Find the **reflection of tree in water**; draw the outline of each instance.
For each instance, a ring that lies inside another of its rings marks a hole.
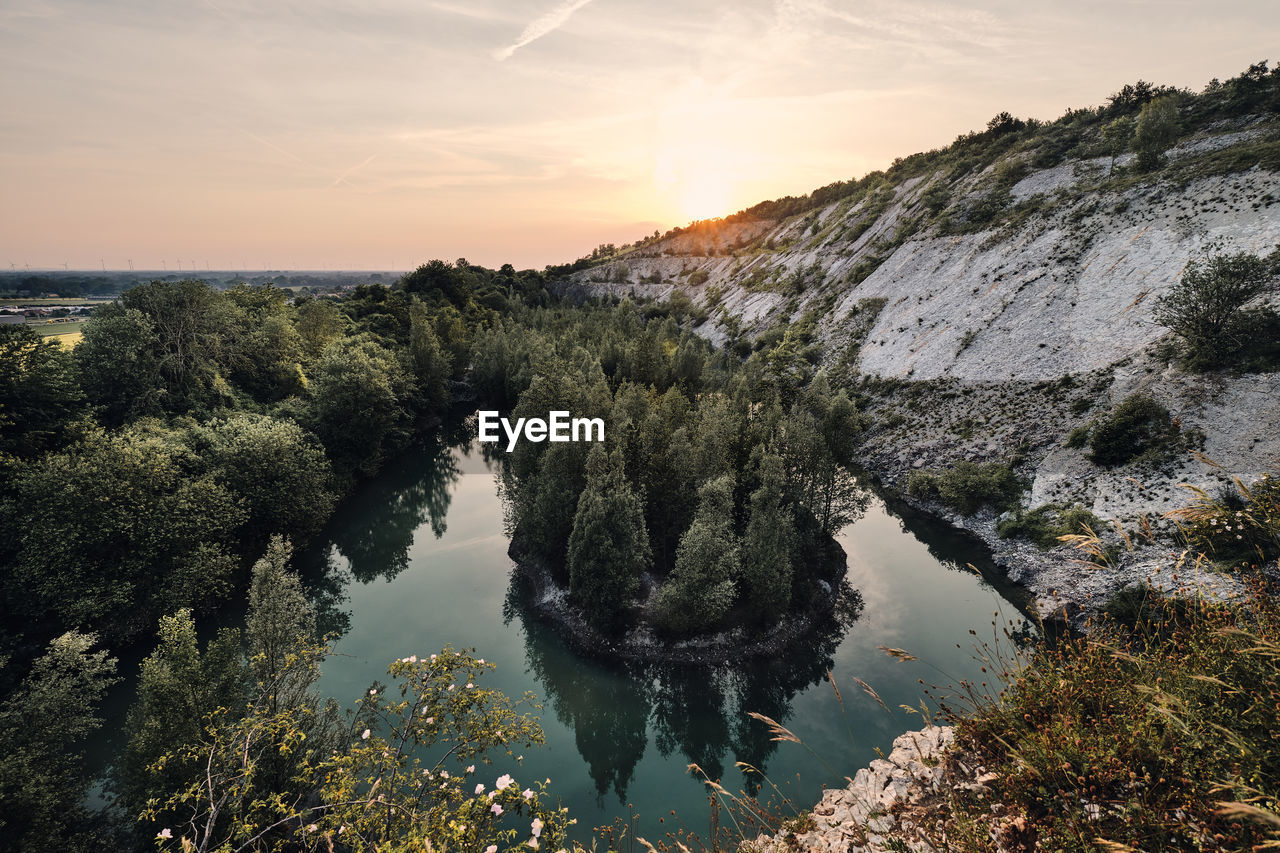
[[[585,660],[568,647],[552,625],[534,613],[518,578],[509,589],[503,614],[508,622],[517,616],[524,626],[526,661],[558,719],[575,733],[576,745],[588,767],[600,798],[611,788],[621,803],[647,746],[648,727],[652,725],[657,746],[664,756],[679,752],[714,779],[723,777],[727,764],[741,760],[763,771],[777,746],[764,725],[747,717],[753,710],[786,724],[795,695],[821,680],[832,665],[835,649],[862,607],[859,595],[845,584],[837,611],[789,650],[770,660],[711,666]],[[748,773],[742,785],[754,794],[761,779]]]
[[[408,553],[416,530],[428,521],[437,539],[444,535],[452,491],[460,475],[454,456],[446,448],[434,443],[426,447],[409,451],[390,463],[377,478],[364,485],[340,507],[330,531],[332,544],[349,563],[351,574],[356,580],[367,583],[379,577],[391,580],[408,567]]]

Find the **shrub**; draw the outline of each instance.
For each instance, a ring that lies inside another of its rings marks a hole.
[[[1189,264],[1178,283],[1156,303],[1155,321],[1178,335],[1184,343],[1186,360],[1189,366],[1202,369],[1223,365],[1245,347],[1259,323],[1265,321],[1266,311],[1250,313],[1244,309],[1248,303],[1274,289],[1275,279],[1265,260],[1245,252],[1228,255],[1218,254]]]
[[[982,849],[987,849],[985,830],[1017,832],[1026,849],[1261,850],[1276,827],[1239,818],[1274,821],[1280,794],[1280,762],[1273,708],[1280,691],[1280,614],[1272,597],[1260,589],[1244,607],[1234,609],[1195,600],[1168,602],[1142,587],[1121,593],[1111,604],[1118,617],[1135,621],[1133,628],[1105,618],[1090,636],[1063,636],[1038,648],[1028,659],[995,661],[1004,682],[999,694],[972,691],[972,709],[957,720],[958,746],[993,774],[983,793],[956,793],[956,810],[974,824]],[[991,802],[1002,804],[998,826],[991,827]]]
[[[963,461],[943,473],[913,471],[908,478],[907,491],[911,496],[936,499],[965,515],[971,515],[986,504],[998,509],[1005,509],[1015,504],[1023,489],[1023,485],[1010,467],[999,463],[980,464]]]
[[[696,270],[689,275],[688,282],[689,284],[695,286],[705,283],[709,278],[709,273],[705,270]]]
[[[1091,428],[1089,425],[1083,425],[1073,429],[1068,435],[1064,445],[1068,448],[1078,449],[1084,447],[1088,444]]]
[[[1091,450],[1090,457],[1097,464],[1109,467],[1123,464],[1145,454],[1155,455],[1173,444],[1181,428],[1173,419],[1168,409],[1150,397],[1136,394],[1127,398],[1105,419],[1094,428],[1089,440]]]
[[[1060,537],[1081,533],[1086,527],[1096,533],[1101,532],[1103,524],[1091,511],[1078,504],[1067,506],[1051,503],[1026,512],[1019,511],[1012,517],[999,524],[997,534],[1002,538],[1020,537],[1028,539],[1042,548],[1050,548],[1060,544]]]
[[[1191,546],[1217,562],[1233,565],[1254,562],[1261,563],[1280,556],[1280,478],[1265,474],[1251,486],[1237,480],[1237,493],[1214,498],[1202,489],[1192,488],[1197,500],[1189,507],[1171,512],[1166,515],[1179,522],[1183,533]]]

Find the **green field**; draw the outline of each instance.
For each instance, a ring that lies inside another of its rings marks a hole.
[[[60,298],[0,296],[0,306],[8,307],[12,306],[23,307],[42,307],[52,305],[63,305],[70,306],[102,304],[111,301],[114,297],[92,299],[84,298]]]

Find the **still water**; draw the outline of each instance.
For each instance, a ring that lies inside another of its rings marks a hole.
[[[468,649],[499,666],[486,683],[515,698],[531,691],[541,703],[546,746],[526,750],[522,767],[494,766],[493,775],[509,769],[519,782],[548,778],[583,830],[635,814],[638,833],[655,840],[674,827],[673,807],[683,825],[703,831],[708,815],[705,787],[685,769],[694,762],[731,790],[754,786],[734,764],[740,760],[760,769],[800,805],[807,805],[889,747],[894,737],[922,721],[898,706],[919,707],[927,685],[981,678],[969,629],[990,637],[994,619],[1023,621],[1017,608],[968,564],[993,577],[982,547],[937,525],[895,513],[874,497],[862,516],[837,536],[848,557],[849,581],[861,594],[865,605],[856,622],[783,659],[702,666],[611,664],[582,658],[567,647],[552,626],[538,619],[514,592],[495,471],[473,444],[451,447],[430,444],[410,450],[348,499],[300,562],[331,629],[342,631],[334,656],[326,661],[318,690],[348,704],[384,675],[392,659],[437,651],[446,644]],[[801,737],[805,745],[772,742],[764,725],[748,717],[753,710],[773,718]],[[903,648],[919,659],[903,662],[887,656],[879,646]],[[872,685],[890,712],[855,685],[855,676]],[[843,697],[843,709],[826,677],[829,669]]]

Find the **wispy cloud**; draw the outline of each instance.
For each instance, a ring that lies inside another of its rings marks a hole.
[[[563,26],[574,13],[593,0],[563,0],[557,6],[545,13],[528,24],[513,43],[494,52],[494,58],[501,62],[508,59],[518,50]]]

